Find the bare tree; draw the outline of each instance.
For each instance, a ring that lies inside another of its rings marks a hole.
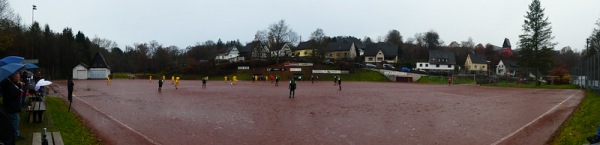
[[[312,49],[312,56],[313,62],[316,62],[323,57],[323,55],[325,52],[325,48],[327,44],[326,38],[325,34],[322,29],[318,28],[318,29],[314,31],[311,35],[310,39],[312,40],[312,45],[311,43]]]
[[[472,38],[470,36],[467,41],[462,41],[461,43],[461,47],[472,48],[474,47],[474,43]]]
[[[254,41],[259,41],[265,43],[269,42],[268,41],[268,36],[266,31],[264,30],[258,30],[255,35]]]
[[[92,43],[96,45],[98,45],[98,47],[108,50],[111,50],[113,48],[118,47],[118,44],[115,42],[111,40],[106,39],[97,37],[96,35],[92,40]]]
[[[288,24],[285,23],[285,20],[281,20],[278,22],[270,25],[268,29],[268,43],[272,50],[275,50],[276,54],[279,54],[279,49],[286,44],[296,44],[299,39],[299,37],[296,32],[295,32],[290,28]]]
[[[0,19],[5,19],[12,20],[12,19],[14,16],[14,14],[7,0],[0,0]]]

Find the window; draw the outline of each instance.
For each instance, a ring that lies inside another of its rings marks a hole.
[[[436,64],[436,68],[439,68],[441,66],[438,64]]]
[[[369,56],[368,61],[373,61],[373,59],[374,58],[370,57]]]
[[[428,67],[428,64],[426,64],[426,67]]]
[[[474,65],[474,69],[477,69],[477,65]]]
[[[423,64],[419,64],[419,67],[423,67]]]
[[[339,58],[340,54],[341,53],[336,53],[336,57],[337,55]]]
[[[452,65],[448,65],[448,68],[451,68]]]
[[[348,53],[344,53],[344,56],[348,56]]]

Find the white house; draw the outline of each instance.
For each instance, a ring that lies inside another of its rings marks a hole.
[[[91,64],[89,66],[83,63],[78,64],[78,65],[73,68],[72,75],[73,79],[106,79],[111,73],[110,68],[107,64],[103,56],[98,52],[97,52],[94,57]]]
[[[239,52],[239,50],[234,46],[235,47],[228,48],[225,52],[220,54],[216,56],[216,60],[225,61],[233,62],[242,61],[244,60],[244,57],[240,57]]]
[[[456,65],[455,57],[454,53],[450,52],[443,51],[437,50],[430,50],[429,53],[429,62],[417,62],[416,66],[417,70],[438,71],[452,71],[455,69]]]
[[[268,56],[270,52],[268,47],[264,44],[261,42],[257,40],[247,44],[243,50],[245,51],[240,50],[240,55],[241,55],[251,60],[264,60],[269,57]]]
[[[73,72],[72,77],[74,79],[78,79],[82,80],[84,79],[88,79],[88,66],[82,63],[79,64],[73,68]]]
[[[517,70],[518,66],[516,63],[516,62],[508,60],[500,60],[497,66],[496,70],[496,74],[504,76],[504,75],[511,76],[515,76],[516,72],[516,68]]]
[[[271,52],[271,57],[290,57],[294,54],[293,53],[290,46],[286,43],[287,44],[283,44],[283,46],[279,47],[275,46]]]

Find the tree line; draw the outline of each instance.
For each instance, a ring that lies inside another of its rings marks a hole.
[[[0,56],[17,55],[29,59],[34,58],[39,60],[39,65],[46,74],[56,78],[67,78],[71,76],[72,67],[80,63],[89,63],[96,52],[102,53],[113,72],[152,73],[201,73],[210,70],[218,70],[232,66],[221,66],[214,58],[219,54],[225,52],[228,48],[233,47],[240,49],[250,44],[262,44],[273,50],[287,44],[293,47],[300,41],[300,37],[283,19],[270,25],[266,29],[258,30],[253,41],[247,44],[243,44],[237,40],[232,40],[224,42],[220,39],[216,41],[209,40],[184,48],[179,48],[175,46],[165,46],[154,40],[149,42],[139,43],[119,48],[116,42],[101,38],[90,38],[80,31],[75,32],[68,27],[58,32],[52,31],[47,23],[42,27],[36,22],[29,26],[20,25],[20,17],[12,13],[6,0],[0,0]],[[458,66],[464,63],[468,54],[474,53],[483,55],[492,64],[496,64],[502,59],[508,59],[519,60],[521,66],[535,68],[544,73],[550,72],[549,70],[557,67],[568,69],[574,66],[580,61],[596,54],[600,46],[600,19],[596,25],[591,36],[586,39],[586,48],[581,52],[574,51],[571,47],[567,46],[559,50],[554,50],[556,43],[552,42],[551,26],[538,0],[534,0],[530,6],[523,25],[524,34],[519,36],[518,49],[510,56],[505,56],[499,53],[497,46],[490,44],[475,44],[472,38],[459,42],[453,41],[446,45],[435,30],[419,33],[405,40],[398,30],[390,30],[384,37],[377,40],[367,37],[360,39],[350,36],[327,36],[323,30],[319,28],[312,33],[308,41],[315,50],[308,61],[318,63],[324,60],[329,43],[342,39],[352,39],[363,47],[371,43],[384,42],[398,45],[398,66],[413,68],[416,62],[428,60],[428,50],[442,50],[454,52]],[[356,59],[347,61],[364,62],[364,58],[359,57]],[[251,59],[247,61],[256,61]]]

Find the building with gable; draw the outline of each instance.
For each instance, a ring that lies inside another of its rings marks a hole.
[[[92,61],[89,66],[83,63],[78,64],[78,65],[73,68],[73,76],[72,74],[73,79],[106,79],[111,73],[110,66],[106,63],[105,59],[101,53],[97,52],[92,60]]]
[[[484,55],[474,54],[474,53],[468,55],[464,65],[467,71],[472,73],[483,72],[487,72],[489,68],[487,63],[488,63],[486,59],[482,56]]]
[[[427,62],[417,62],[416,66],[417,70],[436,71],[452,71],[454,70],[456,66],[456,62],[454,53],[448,51],[434,50],[430,50],[429,53],[429,61]]]
[[[377,64],[384,63],[395,63],[399,60],[397,55],[398,51],[398,45],[397,45],[390,43],[385,43],[381,42],[379,43],[374,43],[366,45],[366,47],[364,51],[364,62],[367,63],[373,63]]]

